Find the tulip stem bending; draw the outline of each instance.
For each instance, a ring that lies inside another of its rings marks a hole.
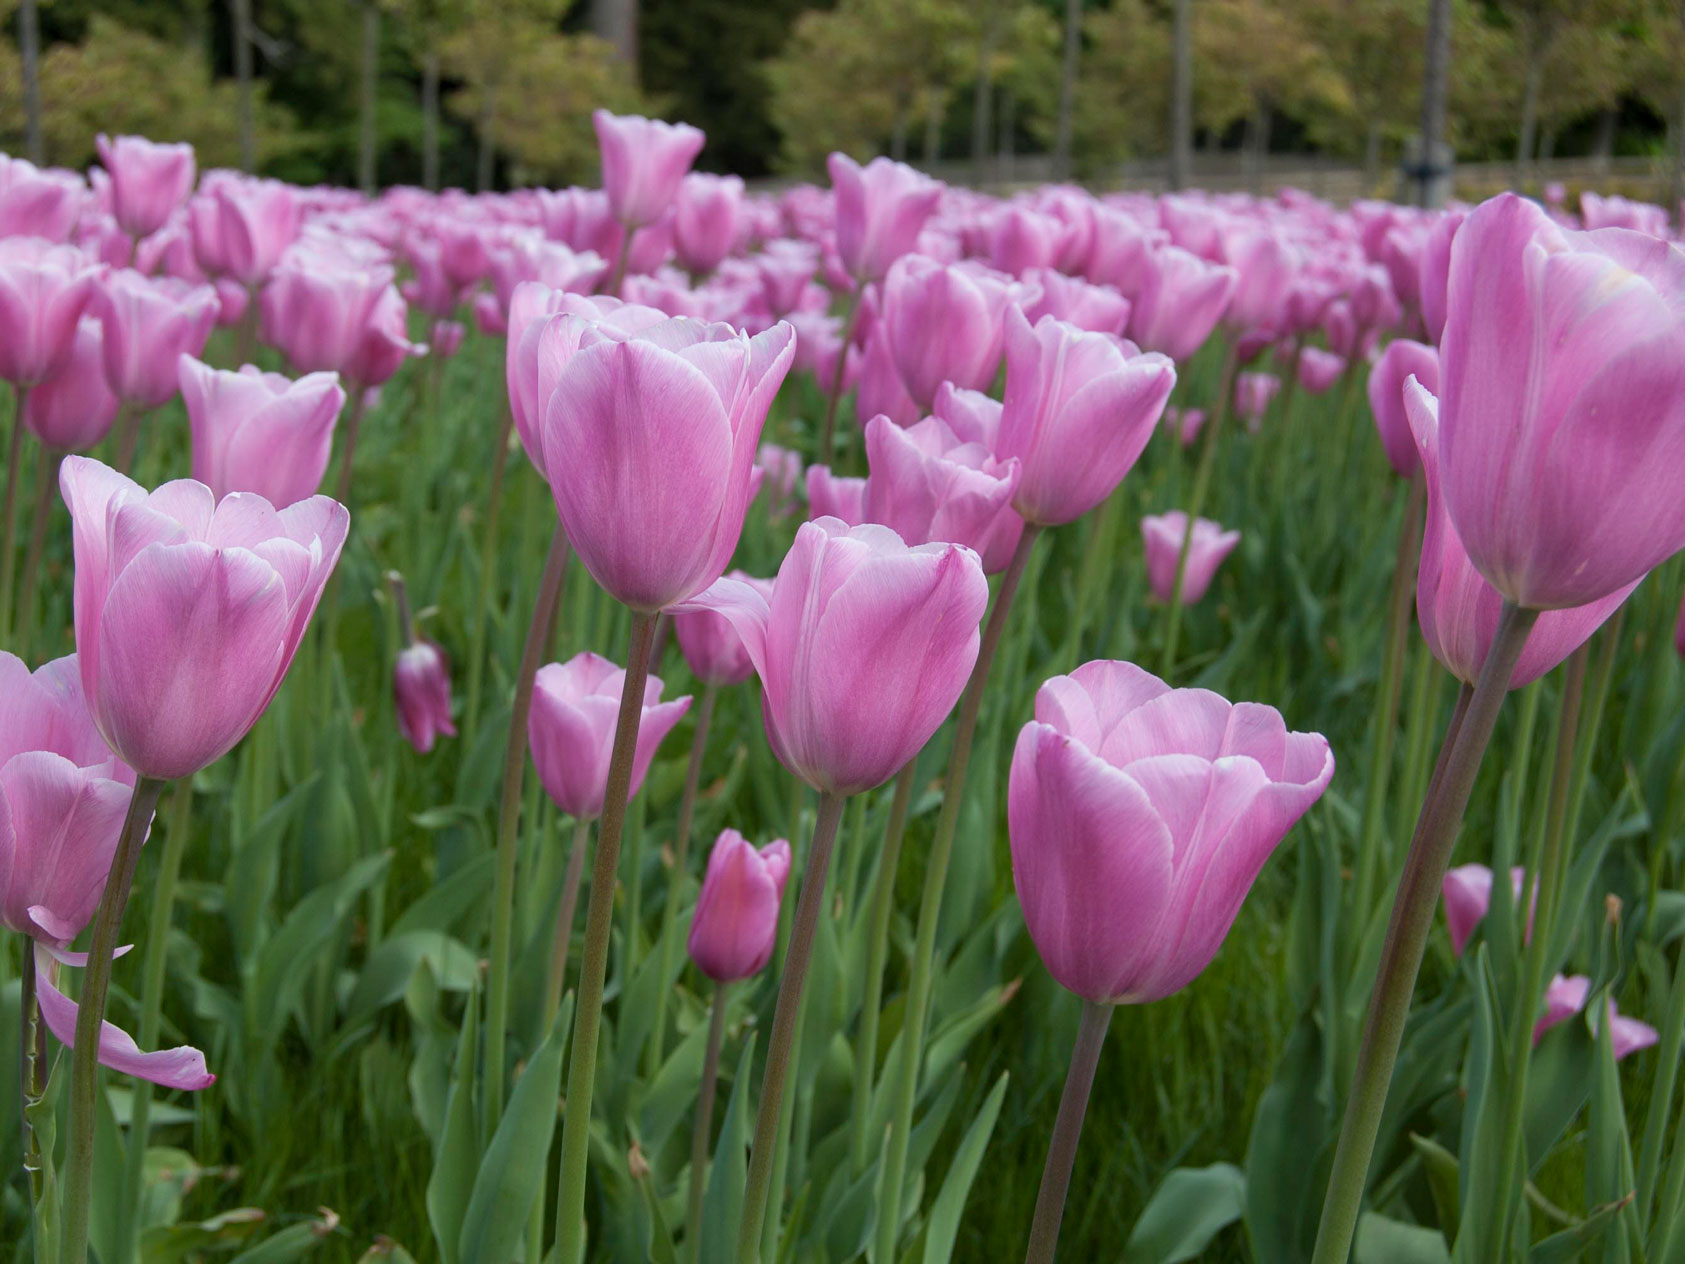
[[[567,536],[559,524],[553,535],[527,635],[517,679],[507,741],[497,831],[491,950],[488,971],[484,1074],[484,1134],[488,1141],[502,1113],[505,1074],[504,1059],[519,819],[526,760],[527,724],[536,676],[562,588],[569,552]]]
[[[686,1254],[693,1264],[699,1264],[701,1255],[700,1233],[712,1116],[717,1084],[717,1073],[723,1038],[729,983],[721,982],[715,987],[695,1117],[689,1179],[689,1197],[685,1239]]]
[[[978,657],[961,699],[937,825],[928,857],[909,981],[889,1141],[881,1185],[882,1203],[877,1224],[876,1259],[892,1261],[900,1224],[900,1207],[925,1033],[931,1000],[937,927],[982,696],[1016,591],[1041,527],[1027,522],[1000,586],[981,638]]]
[[[597,1049],[621,840],[629,797],[656,620],[654,613],[632,612],[628,658],[593,869],[571,1055],[569,1064],[557,1208],[557,1260],[570,1261],[581,1259],[585,1241],[584,1202],[589,1150],[590,1116],[596,1073]]]
[[[849,297],[837,359],[827,391],[827,400],[818,453],[819,462],[828,466],[831,462],[836,420],[846,374],[847,357],[859,317],[862,285],[858,284]]]
[[[821,794],[788,951],[780,982],[760,1096],[735,1257],[740,1264],[749,1264],[761,1258],[761,1247],[786,1078],[792,1061],[802,992],[820,914],[833,846],[846,797],[827,792]]]
[[[95,922],[80,998],[73,1053],[66,1165],[63,1186],[63,1215],[60,1264],[85,1264],[87,1259],[94,1155],[94,1139],[98,1082],[98,1047],[109,985],[112,957],[142,844],[166,782],[144,776],[136,782]]]
[[[15,404],[3,498],[0,502],[0,634],[10,633],[15,556],[15,510],[25,428],[23,417],[28,394],[27,386],[14,387]]]
[[[1086,1000],[1042,1175],[1026,1256],[1026,1264],[1049,1264],[1053,1262],[1071,1175],[1095,1073],[1113,1013],[1112,1005]]]
[[[1448,751],[1423,803],[1390,920],[1328,1188],[1312,1264],[1344,1264],[1349,1257],[1374,1146],[1425,945],[1439,897],[1440,887],[1473,786],[1511,679],[1538,613],[1506,602],[1482,670]]]

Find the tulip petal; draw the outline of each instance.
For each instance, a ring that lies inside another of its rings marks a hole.
[[[168,1088],[189,1091],[201,1090],[215,1082],[215,1076],[208,1072],[203,1053],[198,1049],[186,1046],[144,1053],[129,1034],[109,1021],[102,1021],[97,1056],[101,1064],[115,1071]],[[37,994],[42,1017],[55,1038],[67,1047],[74,1047],[78,1006],[55,987],[47,971],[37,966]]]

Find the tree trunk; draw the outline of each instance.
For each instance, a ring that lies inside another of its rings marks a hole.
[[[18,12],[18,36],[23,84],[26,134],[26,152],[30,161],[38,166],[45,165],[45,154],[39,81],[39,32],[36,0],[20,0]]]
[[[909,123],[910,101],[905,97],[900,97],[897,101],[890,140],[890,157],[896,162],[904,162],[906,157]]]
[[[1052,174],[1054,181],[1065,181],[1070,176],[1075,91],[1079,67],[1083,0],[1066,0],[1063,53]]]
[[[629,67],[635,81],[638,52],[638,0],[591,0],[591,27],[593,33],[611,45],[617,58]]]
[[[1373,192],[1379,182],[1380,177],[1382,138],[1382,125],[1379,119],[1371,119],[1367,125],[1364,160],[1364,183],[1367,191]]]
[[[1538,105],[1543,75],[1543,42],[1530,23],[1523,30],[1524,79],[1514,181],[1517,191],[1523,190],[1532,182],[1532,160],[1537,141],[1538,121]]]
[[[1594,169],[1601,173],[1608,171],[1613,153],[1618,117],[1616,110],[1611,107],[1599,111],[1591,152]]]
[[[1673,168],[1669,183],[1669,212],[1675,235],[1679,234],[1685,225],[1685,169],[1685,81],[1682,81],[1674,121],[1674,155]]]
[[[254,171],[256,162],[252,91],[253,71],[250,0],[230,0],[233,33],[233,57],[237,87],[237,130],[241,169],[249,174]]]
[[[1168,178],[1169,187],[1174,191],[1186,187],[1192,176],[1191,152],[1193,127],[1192,117],[1193,81],[1191,38],[1191,0],[1173,0],[1173,52],[1171,88],[1170,155]]]
[[[439,167],[439,98],[440,68],[439,55],[433,47],[429,46],[423,57],[422,76],[422,154],[424,187],[430,191],[438,191],[440,178]]]
[[[489,191],[493,181],[495,149],[494,130],[497,87],[495,80],[489,80],[483,85],[478,130],[478,144],[476,178],[476,189],[481,192]]]
[[[992,23],[987,23],[979,47],[978,69],[974,95],[971,153],[974,182],[979,185],[985,183],[989,174],[992,107],[992,56],[995,40]]]
[[[362,23],[362,56],[360,92],[358,169],[358,183],[365,195],[373,197],[376,181],[376,122],[375,118],[379,44],[379,13],[374,0],[364,0]]]
[[[1015,179],[1016,93],[1009,87],[1001,93],[997,162],[997,179],[1003,183],[1010,183]]]
[[[1542,130],[1538,147],[1538,161],[1542,163],[1550,161],[1554,155],[1554,149],[1557,139],[1557,129],[1552,127]]]
[[[1244,158],[1250,186],[1255,195],[1261,195],[1264,184],[1264,172],[1269,146],[1271,111],[1266,103],[1258,102],[1247,120],[1245,134]]]
[[[1451,0],[1432,0],[1428,19],[1423,77],[1417,200],[1424,208],[1435,208],[1440,204],[1447,181],[1442,179],[1438,170],[1443,158],[1448,77],[1450,60]]]
[[[930,88],[928,97],[923,142],[923,160],[927,169],[931,169],[940,159],[940,151],[942,127],[945,108],[944,94],[936,88]]]

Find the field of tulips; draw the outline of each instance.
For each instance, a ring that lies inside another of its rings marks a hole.
[[[1391,204],[1034,189],[1005,200],[937,184],[900,163],[831,157],[830,185],[751,194],[738,179],[692,172],[700,131],[598,112],[604,187],[478,195],[301,188],[197,167],[190,148],[115,137],[86,176],[0,157],[0,372],[13,394],[0,543],[0,1027],[0,1259],[37,1264],[437,1260],[443,1264],[1087,1260],[1345,1264],[1685,1262],[1685,622],[1685,257],[1662,209],[1587,193],[1424,212]]]

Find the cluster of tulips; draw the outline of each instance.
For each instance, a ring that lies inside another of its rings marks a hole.
[[[594,1257],[593,1167],[602,1161],[602,1020],[641,1000],[607,988],[612,956],[640,951],[642,875],[622,872],[628,812],[664,739],[690,712],[695,732],[669,853],[647,1016],[652,1065],[665,1066],[677,939],[713,990],[687,1164],[648,1185],[662,1239],[649,1258],[781,1259],[794,1086],[802,1075],[804,998],[848,802],[895,783],[870,898],[866,993],[851,1071],[857,1103],[838,1162],[858,1176],[878,1156],[860,1252],[891,1262],[920,1226],[909,1171],[941,962],[938,938],[978,722],[1016,594],[1043,537],[1105,507],[1155,436],[1200,451],[1184,502],[1140,521],[1146,576],[1164,612],[1158,675],[1129,661],[1092,660],[1043,682],[1012,748],[1006,802],[1012,880],[1034,948],[1083,1013],[1044,1172],[1026,1258],[1052,1260],[1090,1087],[1114,1008],[1168,998],[1207,968],[1273,851],[1331,784],[1334,753],[1269,706],[1178,685],[1183,610],[1202,599],[1242,534],[1202,516],[1230,417],[1260,430],[1295,398],[1366,384],[1381,444],[1409,496],[1388,623],[1381,746],[1366,795],[1384,795],[1411,599],[1429,650],[1463,685],[1401,869],[1389,869],[1368,807],[1353,883],[1390,908],[1317,1237],[1318,1264],[1348,1259],[1416,981],[1441,893],[1459,954],[1494,907],[1491,869],[1448,865],[1504,697],[1573,657],[1651,572],[1685,545],[1685,257],[1653,207],[1583,195],[1578,217],[1510,195],[1439,214],[1380,204],[1036,190],[1004,201],[940,185],[899,163],[831,158],[831,185],[752,196],[738,179],[690,172],[704,139],[695,128],[597,113],[604,187],[473,196],[395,189],[376,199],[196,169],[190,147],[104,137],[88,177],[0,158],[0,371],[15,397],[1,548],[0,750],[0,922],[29,943],[20,992],[27,1168],[38,1261],[85,1264],[92,1220],[116,1216],[115,1264],[133,1258],[141,1161],[94,1194],[100,1067],[179,1091],[214,1080],[197,1048],[157,1049],[170,893],[147,937],[139,1040],[103,1018],[132,881],[161,797],[249,740],[297,657],[331,706],[340,607],[367,603],[334,577],[359,549],[352,511],[359,427],[408,360],[435,374],[467,334],[506,339],[506,411],[469,458],[492,464],[484,585],[512,441],[554,499],[554,532],[542,574],[505,577],[532,596],[508,717],[483,983],[464,1022],[458,1076],[472,1166],[523,1157],[494,1211],[460,1190],[437,1216],[443,1258],[541,1259],[548,1241],[563,1264]],[[756,843],[727,826],[700,867],[689,857],[711,717],[718,697],[754,677],[771,754],[819,799],[809,838]],[[575,825],[550,929],[537,1042],[510,1053],[528,756],[545,795]],[[455,706],[449,656],[420,632],[402,579],[393,574],[395,717],[418,754],[481,722],[488,611],[471,611],[467,706]],[[1615,1010],[1608,977],[1555,975],[1540,930],[1527,949],[1513,1012],[1533,1040],[1582,1011],[1617,1058],[1658,1041],[1677,1064],[1685,1001],[1660,1032]],[[879,1065],[879,1029],[897,872],[920,752],[947,752],[935,833],[923,861],[899,1034]],[[736,1081],[755,1122],[715,1200],[713,1104],[732,991],[779,960],[759,1076],[750,1043]],[[545,664],[571,557],[628,613],[624,666],[591,652]],[[41,562],[61,501],[72,521],[74,654],[30,669],[27,658],[58,643]],[[1571,834],[1555,817],[1541,858],[1502,900],[1548,928],[1559,915]],[[753,502],[775,520],[808,511],[771,578],[731,570]],[[1490,1259],[1507,1259],[1523,1143],[1512,1119],[1486,1158],[1505,1175]],[[786,379],[805,376],[823,411],[785,447],[761,439]],[[1186,363],[1210,343],[1221,349],[1214,393],[1167,407]],[[170,470],[163,407],[179,393],[191,433],[191,470]],[[659,665],[673,642],[700,695],[665,700]],[[33,518],[19,524],[26,435],[40,445]],[[61,1131],[53,1054],[38,1026],[72,1051]],[[129,1150],[145,1153],[147,1090],[132,1094]],[[182,851],[172,828],[161,882],[176,883]],[[617,892],[630,898],[630,932],[616,937]],[[317,495],[338,449],[336,495]]]

